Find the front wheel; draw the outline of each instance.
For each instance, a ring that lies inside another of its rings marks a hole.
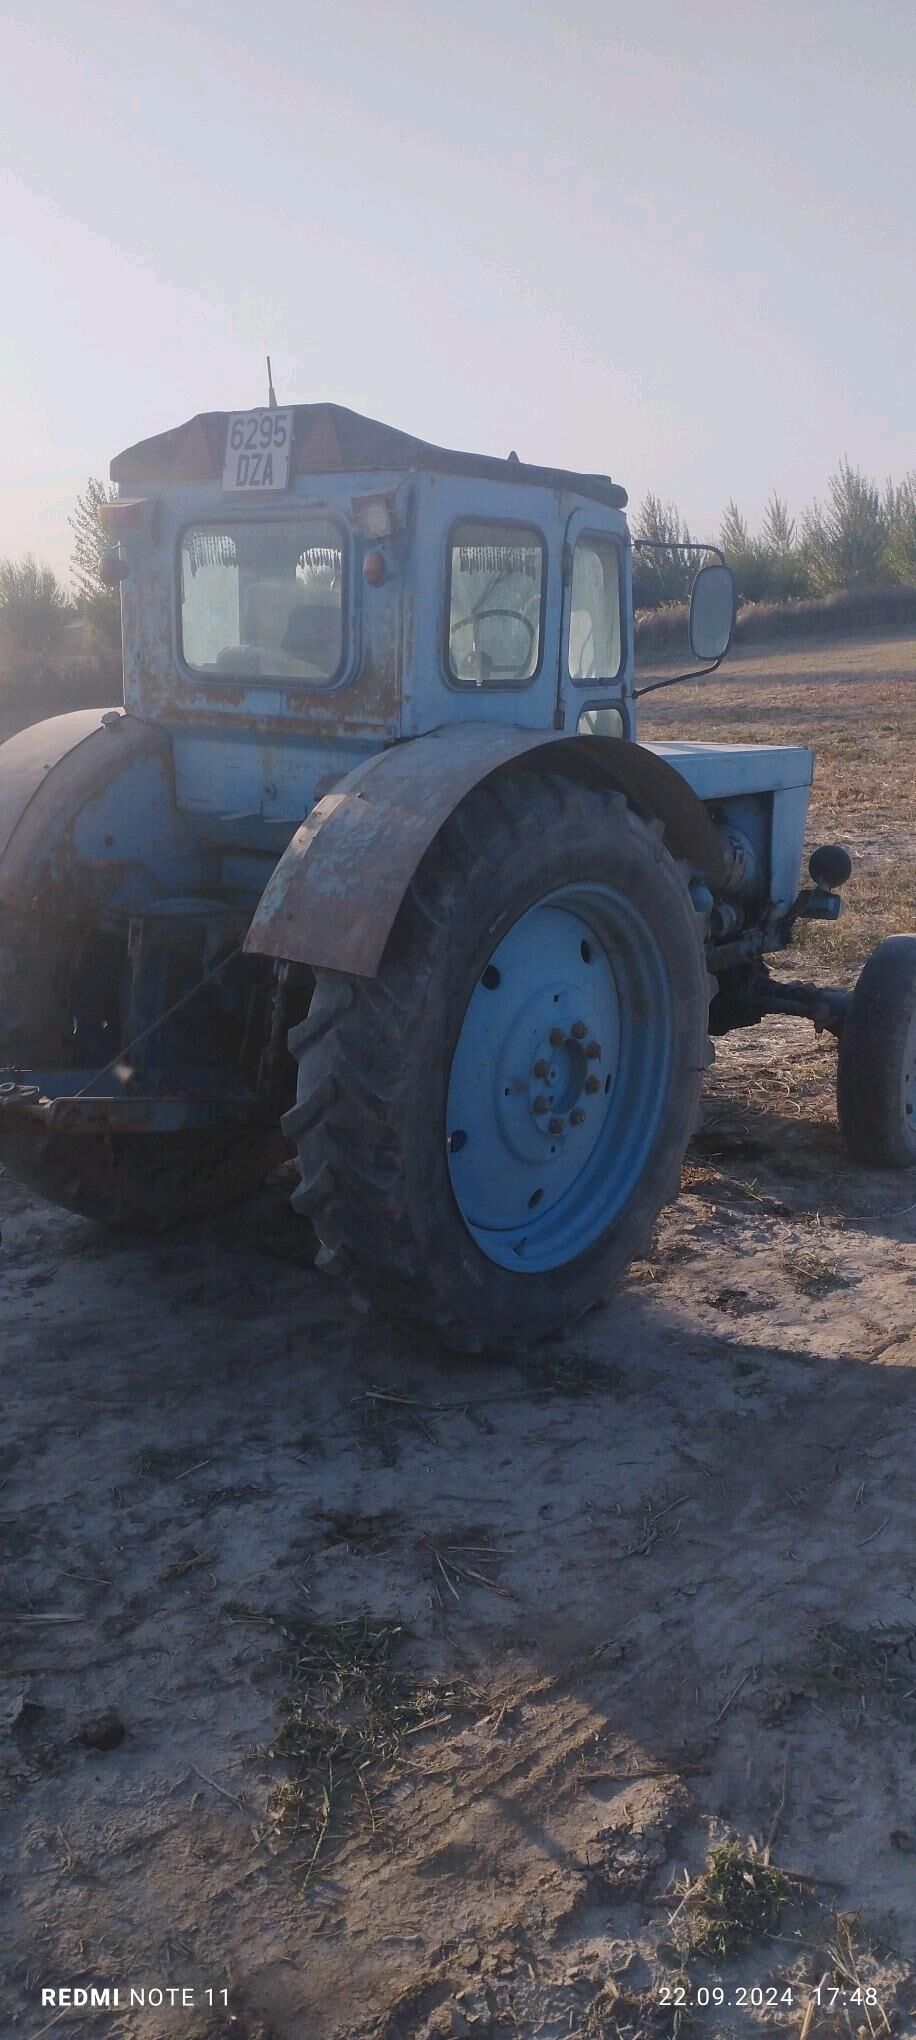
[[[858,1160],[878,1166],[898,1168],[916,1165],[916,935],[897,935],[882,940],[870,956],[856,984],[840,1039],[837,1076],[837,1103],[840,1126],[851,1153]]]
[[[566,1328],[608,1290],[647,1241],[660,1206],[675,1195],[706,1063],[709,981],[687,873],[666,851],[660,825],[638,818],[620,794],[517,771],[477,789],[453,816],[414,877],[375,981],[319,971],[310,1015],[289,1037],[299,1064],[298,1099],[283,1128],[297,1143],[301,1182],[293,1204],[311,1217],[330,1263],[347,1271],[356,1289],[392,1313],[434,1326],[454,1345],[472,1350],[529,1342]]]

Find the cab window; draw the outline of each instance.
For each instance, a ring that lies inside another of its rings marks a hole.
[[[181,644],[185,662],[194,672],[241,678],[270,679],[326,685],[338,676],[344,659],[344,556],[338,527],[316,521],[278,519],[192,527],[183,534],[180,561]]]
[[[568,649],[568,669],[571,680],[583,682],[610,681],[618,677],[622,662],[620,572],[621,553],[613,539],[586,535],[577,540],[574,548],[571,583]]]
[[[467,520],[453,529],[449,543],[448,629],[447,664],[451,681],[460,686],[479,688],[526,685],[536,674],[541,658],[545,547],[537,529],[505,523]]]
[[[601,705],[584,709],[579,716],[577,722],[577,735],[597,735],[621,738],[625,735],[624,719],[621,709],[615,706],[605,706]]]

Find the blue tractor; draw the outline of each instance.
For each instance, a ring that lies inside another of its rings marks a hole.
[[[52,717],[0,747],[0,1161],[50,1200],[112,1223],[161,1225],[206,1212],[253,1187],[291,1146],[299,1159],[294,1206],[312,1222],[322,1266],[343,1273],[362,1297],[469,1350],[528,1342],[566,1327],[613,1286],[676,1191],[714,1035],[778,1012],[804,1015],[839,1038],[838,1113],[854,1155],[888,1167],[916,1164],[916,938],[882,942],[851,995],[767,972],[801,917],[834,918],[850,859],[835,846],[814,853],[809,888],[799,878],[813,758],[806,748],[639,741],[634,671],[633,556],[624,489],[608,478],[444,450],[330,403],[202,415],[116,458],[105,573],[121,586],[125,705]],[[728,648],[735,613],[732,576],[711,547],[692,584],[689,651],[699,670],[711,670]]]

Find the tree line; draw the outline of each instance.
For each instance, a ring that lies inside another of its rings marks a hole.
[[[110,543],[100,521],[100,510],[117,496],[117,489],[91,477],[77,498],[69,524],[72,536],[70,587],[30,552],[18,559],[0,559],[0,681],[5,668],[28,666],[42,668],[58,659],[66,645],[69,626],[82,623],[89,646],[98,655],[120,652],[120,607],[118,589],[105,586],[100,575],[101,558]]]
[[[778,494],[772,494],[759,530],[752,533],[735,500],[727,503],[718,541],[735,575],[741,603],[777,603],[887,586],[916,587],[916,468],[899,483],[888,480],[883,489],[844,459],[829,479],[825,501],[814,500],[797,524]],[[633,524],[634,535],[663,548],[636,554],[634,562],[634,598],[637,609],[653,609],[687,600],[698,557],[668,549],[693,540],[676,506],[649,493],[640,506]]]

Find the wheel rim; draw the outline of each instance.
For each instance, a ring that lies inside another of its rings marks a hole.
[[[585,1252],[611,1225],[642,1175],[665,1106],[672,1051],[673,1015],[668,973],[656,937],[634,904],[606,884],[586,883],[553,891],[522,915],[495,948],[469,999],[452,1060],[445,1122],[451,1184],[461,1217],[478,1246],[490,1260],[517,1273],[542,1272],[564,1265]]]

